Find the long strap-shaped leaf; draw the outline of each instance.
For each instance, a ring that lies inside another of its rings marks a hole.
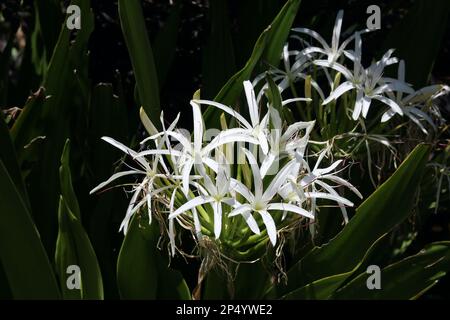
[[[141,5],[139,0],[119,0],[119,13],[122,29],[131,60],[136,81],[140,102],[147,115],[151,119],[159,118],[160,109],[159,90],[158,79],[154,61],[153,54],[146,28]]]
[[[245,66],[228,80],[217,95],[214,100],[223,104],[230,105],[236,102],[240,95],[243,89],[243,81],[251,79],[252,73],[257,66],[258,62],[262,60],[271,65],[276,65],[280,59],[283,46],[286,40],[298,10],[301,0],[288,0],[268,28],[265,29],[256,42],[252,53]],[[216,110],[209,106],[204,115],[205,122],[213,126],[219,127],[219,115],[215,114]]]
[[[6,168],[2,160],[0,160],[0,259],[7,277],[13,298],[20,299],[58,299],[60,295],[54,274],[46,253],[41,243],[39,234],[32,220],[31,215],[21,193],[18,190]]]
[[[81,223],[81,215],[77,199],[73,189],[69,163],[70,149],[70,140],[67,140],[61,157],[60,178],[62,196],[60,196],[58,217],[59,221],[59,229],[55,254],[55,262],[60,281],[61,290],[65,299],[103,299],[103,283],[100,268],[93,248],[87,234],[84,229]],[[69,267],[74,266],[78,267],[80,272],[79,276],[80,288],[73,288],[67,285],[68,278],[78,274],[71,274]]]
[[[391,177],[382,185],[357,209],[356,214],[339,234],[327,244],[321,247],[317,247],[312,250],[292,267],[288,273],[288,285],[278,288],[278,294],[285,294],[314,281],[331,275],[344,273],[353,269],[363,257],[372,244],[381,236],[391,230],[410,215],[415,195],[421,179],[429,153],[430,147],[422,144],[416,147]]]
[[[450,271],[450,242],[442,242],[432,243],[416,255],[407,258],[383,268],[380,273],[380,280],[381,288],[376,290],[368,290],[367,283],[370,274],[362,273],[357,277],[346,285],[335,294],[332,298],[339,299],[369,299],[373,300],[400,299],[416,299],[437,283],[437,281]]]
[[[135,215],[128,231],[119,254],[117,265],[117,282],[121,299],[190,299],[191,295],[188,287],[181,274],[177,271],[169,268],[168,261],[157,249],[157,245],[159,234],[159,228],[154,221],[151,226],[146,222],[141,222],[145,225],[140,225],[140,221],[139,217]]]

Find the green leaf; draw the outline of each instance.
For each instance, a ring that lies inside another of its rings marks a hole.
[[[146,28],[141,5],[139,0],[118,0],[119,9],[119,13],[122,29],[131,60],[136,80],[140,102],[149,118],[158,119],[160,112],[159,87],[157,74],[153,57],[153,54]]]
[[[288,0],[270,26],[271,28],[268,39],[268,44],[264,51],[263,58],[266,63],[273,66],[277,66],[280,62],[281,56],[282,51],[287,39],[301,2],[301,0]]]
[[[84,106],[88,105],[86,89],[87,83],[87,56],[88,40],[93,29],[93,16],[89,0],[74,0],[70,3],[79,6],[83,16],[81,29],[74,34],[63,24],[44,79],[43,84],[45,91],[39,91],[36,98],[36,103],[31,103],[27,105],[30,109],[19,116],[17,130],[15,124],[13,130],[14,141],[21,165],[31,160],[30,171],[27,177],[27,183],[33,216],[41,234],[42,241],[48,253],[54,253],[58,227],[57,223],[58,199],[60,194],[58,169],[60,164],[61,153],[66,140],[71,134],[71,126],[83,118]],[[38,145],[30,151],[23,149],[31,143]]]
[[[352,272],[334,275],[317,280],[291,292],[283,297],[281,299],[290,300],[324,300],[329,298],[341,285],[351,274]]]
[[[192,298],[188,287],[181,273],[169,267],[169,260],[157,248],[159,236],[159,227],[156,221],[149,225],[147,220],[135,214],[131,222],[120,252],[117,264],[117,280],[120,295],[122,299],[182,299],[187,300]]]
[[[405,60],[406,68],[406,80],[416,86],[421,87],[426,85],[430,78],[433,67],[443,41],[447,28],[450,9],[450,2],[447,0],[436,0],[432,1],[424,0],[417,0],[404,18],[399,21],[388,35],[383,46],[385,50],[392,48],[396,48],[396,56]]]
[[[62,153],[61,160],[61,165],[59,170],[60,174],[60,183],[61,193],[66,202],[68,207],[77,219],[81,220],[81,214],[80,210],[74,189],[73,189],[71,173],[70,168],[70,141],[71,140],[67,139]]]
[[[261,59],[272,64],[275,56],[279,60],[281,56],[282,48],[280,44],[285,42],[301,0],[288,0],[273,21],[270,26],[265,29],[259,37],[255,44],[253,51],[245,66],[228,80],[217,95],[214,100],[227,105],[233,105],[239,97],[243,89],[243,81],[251,79],[254,70]],[[219,115],[215,112],[219,112],[210,106],[204,113],[205,122],[210,123],[212,127],[219,127]]]
[[[117,280],[120,297],[123,299],[155,299],[157,294],[158,278],[157,262],[155,261],[156,245],[153,241],[148,241],[144,236],[140,229],[139,218],[135,214],[131,222],[120,251],[117,263]]]
[[[58,299],[60,296],[57,283],[47,255],[41,243],[39,234],[32,220],[28,207],[7,170],[2,160],[0,160],[0,259],[14,299]]]
[[[55,254],[55,260],[60,281],[61,290],[65,299],[103,299],[103,285],[102,278],[97,258],[90,241],[81,223],[81,214],[77,198],[73,188],[70,167],[70,140],[67,139],[61,156],[60,179],[61,195],[59,201],[59,208],[58,212],[59,228]],[[68,275],[67,268],[72,265],[77,265],[81,271],[81,286],[80,290],[69,289],[66,284]]]
[[[266,74],[266,80],[269,86],[270,87],[266,90],[266,94],[268,98],[270,105],[278,111],[280,115],[280,117],[283,117],[283,109],[287,109],[282,107],[282,98],[279,90],[277,85],[275,83],[272,78],[269,74]]]
[[[37,92],[32,94],[28,99],[19,116],[12,127],[10,132],[16,151],[19,164],[21,165],[26,161],[33,161],[32,153],[33,140],[35,143],[40,139],[35,139],[39,136],[43,138],[44,126],[40,119],[44,104],[46,100],[44,89],[40,88]]]
[[[293,291],[282,297],[282,299],[290,300],[307,299],[321,300],[328,299],[334,294],[336,290],[340,288],[344,282],[349,280],[348,279],[352,276],[366,264],[379,246],[386,238],[386,234],[378,239],[369,249],[362,260],[351,270],[345,273],[328,276],[312,282],[304,286]]]
[[[88,299],[99,300],[103,299],[103,284],[100,270],[96,256],[88,237],[79,219],[75,216],[62,196],[60,196],[58,217],[59,219],[59,230],[56,247],[55,256],[55,261],[57,272],[59,276],[61,289],[64,299]],[[75,266],[79,267],[80,273],[80,289],[70,289],[67,282],[70,281],[69,277],[73,275],[68,268],[70,266]]]
[[[294,290],[313,281],[333,275],[348,272],[354,268],[374,242],[382,235],[390,231],[409,216],[414,202],[414,195],[417,190],[431,147],[422,144],[416,147],[390,178],[356,209],[356,214],[339,234],[327,244],[321,247],[316,247],[307,254],[288,271],[288,286],[280,287],[279,293],[284,294]]]
[[[336,299],[364,299],[368,300],[407,299],[416,299],[437,283],[450,269],[450,242],[437,242],[429,245],[416,255],[404,259],[396,263],[389,265],[381,270],[381,289],[377,290],[368,290],[367,285],[367,280],[370,274],[362,273],[357,277],[342,288],[332,297]]]
[[[169,267],[169,260],[163,256],[160,252],[157,252],[157,262],[158,276],[160,280],[158,283],[157,293],[156,295],[157,299],[180,300],[190,300],[192,299],[190,291],[181,273],[178,271]]]
[[[19,193],[23,201],[26,205],[28,210],[31,208],[28,197],[27,192],[25,187],[17,160],[16,155],[15,149],[10,136],[8,128],[4,120],[3,114],[4,113],[0,112],[0,146],[1,144],[0,153],[0,160],[2,160],[5,166],[13,181],[15,186]]]

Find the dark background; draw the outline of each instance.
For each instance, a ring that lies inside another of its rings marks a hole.
[[[182,8],[176,48],[167,78],[161,85],[161,106],[167,119],[174,118],[177,113],[188,109],[189,101],[196,90],[202,87],[202,97],[212,98],[229,77],[242,68],[250,55],[254,43],[261,32],[272,20],[285,1],[229,0],[227,6],[214,9],[215,13],[211,10],[209,1],[197,1],[180,1]],[[131,132],[141,130],[134,100],[134,79],[129,57],[120,26],[117,9],[117,1],[103,0],[93,0],[92,4],[95,20],[95,28],[89,42],[90,61],[89,68],[89,77],[93,84],[100,83],[112,83],[116,89],[118,77],[123,84]],[[396,22],[401,17],[410,9],[414,2],[409,0],[379,1],[335,1],[319,0],[311,1],[303,0],[294,25],[312,27],[327,39],[331,39],[331,33],[336,14],[340,8],[345,10],[343,30],[357,28],[364,28],[367,18],[366,9],[369,5],[378,4],[382,12],[382,29],[367,36],[363,48],[366,62],[381,55],[379,44],[383,42],[385,36]],[[211,34],[217,31],[212,28],[210,14],[219,14],[227,19],[234,51],[226,53],[228,57],[226,66],[221,66],[221,61],[217,60],[217,68],[225,68],[225,72],[221,72],[221,79],[215,79],[215,86],[205,86],[208,80],[215,77],[210,63],[206,63],[204,55],[215,43],[211,43]],[[23,106],[28,96],[39,88],[41,80],[38,75],[32,75],[26,78],[21,77],[21,65],[14,61],[8,65],[8,94],[4,100],[0,102],[0,108],[5,109]],[[33,8],[32,1],[23,1],[22,5],[16,0],[0,0],[2,13],[8,23],[0,24],[0,41],[4,40],[8,31],[16,29],[18,24],[22,24],[25,33],[34,23]],[[450,240],[450,214],[445,204],[439,213],[430,215],[411,250],[422,247],[430,241]],[[149,1],[142,1],[148,32],[153,43],[157,33],[164,24],[174,6],[170,1]],[[441,45],[440,52],[434,66],[432,82],[450,84],[450,24],[447,23],[444,40]],[[450,298],[450,281],[448,276],[429,292],[424,298]],[[46,40],[52,43],[56,43],[62,16],[55,15],[55,31]],[[182,117],[182,126],[188,128],[191,121],[189,117]],[[116,245],[120,246],[121,236],[116,235]],[[448,117],[448,110],[443,109],[444,114]]]

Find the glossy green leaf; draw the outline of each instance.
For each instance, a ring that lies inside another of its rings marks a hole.
[[[90,241],[81,223],[81,214],[77,198],[72,185],[72,180],[70,168],[70,140],[67,140],[64,147],[61,157],[60,176],[60,186],[62,195],[60,196],[58,213],[59,229],[57,241],[56,245],[55,260],[60,281],[61,290],[65,299],[103,299],[103,285],[102,278],[97,258]],[[77,265],[81,271],[81,286],[80,290],[69,289],[66,284],[67,278],[71,275],[67,273],[67,268],[72,265]]]
[[[47,255],[42,245],[38,231],[32,220],[31,215],[22,195],[16,186],[2,160],[0,160],[0,259],[14,299],[58,299],[60,295],[55,277]]]
[[[192,299],[190,291],[188,286],[182,275],[178,270],[172,269],[169,265],[169,260],[163,256],[160,252],[157,252],[157,266],[159,279],[158,284],[157,293],[156,295],[157,299],[178,300],[190,300]]]
[[[23,201],[26,205],[29,211],[31,208],[27,193],[22,177],[19,166],[17,161],[15,149],[10,136],[9,130],[4,120],[3,114],[0,112],[0,160],[2,160],[21,197]]]
[[[307,299],[310,300],[322,300],[329,299],[344,283],[346,281],[361,269],[370,259],[374,252],[386,238],[386,234],[375,241],[365,254],[364,258],[351,270],[345,273],[332,275],[314,281],[285,295],[280,299],[290,300],[294,300],[298,299],[303,300]]]
[[[120,295],[122,299],[182,299],[187,300],[192,298],[188,287],[180,272],[169,267],[169,260],[163,253],[157,249],[159,234],[159,228],[157,222],[154,222],[150,225],[139,216],[135,216],[132,220],[128,231],[119,254],[117,265],[117,278]]]
[[[29,97],[19,116],[14,123],[14,124],[10,131],[17,155],[18,160],[20,165],[27,161],[33,161],[32,150],[35,143],[42,142],[45,136],[43,135],[44,131],[44,125],[40,119],[41,115],[46,99],[45,94],[45,90],[42,88]]]
[[[55,258],[56,269],[59,277],[61,290],[63,294],[64,299],[91,299],[96,300],[103,299],[103,284],[100,270],[96,256],[88,237],[79,219],[75,216],[62,196],[61,195],[59,203],[59,210],[58,214],[59,224],[59,230],[56,247]],[[70,266],[75,266],[79,268],[80,288],[74,288],[69,285],[72,281],[71,277],[76,276],[76,271],[71,271]]]
[[[68,207],[77,219],[81,220],[81,215],[79,206],[74,189],[73,189],[71,173],[70,168],[70,141],[71,140],[67,139],[62,153],[61,160],[61,165],[59,169],[60,177],[60,183],[61,193]]]
[[[429,155],[430,147],[422,144],[416,147],[389,179],[358,207],[356,214],[339,234],[327,244],[321,247],[316,247],[293,266],[288,273],[288,285],[278,289],[280,294],[285,294],[318,279],[333,275],[347,272],[355,267],[373,243],[382,235],[390,231],[409,216],[414,202],[414,195],[417,190]]]
[[[279,64],[281,58],[281,54],[284,46],[288,38],[288,36],[300,5],[301,0],[288,0],[278,15],[273,21],[270,26],[271,30],[268,37],[268,44],[264,52],[263,56],[264,62],[270,65],[275,66]]]
[[[121,26],[128,49],[134,71],[140,102],[149,118],[154,119],[158,118],[160,113],[159,88],[157,74],[153,57],[153,54],[146,28],[141,5],[139,0],[118,0]]]
[[[155,242],[146,240],[140,229],[139,219],[136,215],[131,222],[120,251],[117,263],[117,281],[120,297],[123,299],[155,299],[157,294],[158,278],[157,263],[155,259]]]
[[[15,124],[13,129],[14,135],[18,140],[14,139],[21,163],[31,160],[30,171],[27,177],[27,182],[33,217],[40,232],[43,243],[48,253],[54,253],[58,228],[58,199],[60,194],[58,170],[62,151],[66,140],[71,134],[71,130],[75,119],[84,119],[80,114],[88,103],[86,99],[87,73],[88,66],[86,62],[89,37],[93,29],[93,16],[89,0],[73,0],[71,3],[79,6],[83,16],[81,29],[74,34],[63,24],[46,73],[43,82],[44,91],[38,92],[37,103],[28,105],[31,109],[20,114],[17,125],[20,124],[16,131]],[[32,146],[30,153],[23,153],[29,150],[24,146]]]
[[[366,299],[381,300],[394,299],[398,300],[411,299],[415,299],[419,297],[437,283],[450,269],[450,242],[437,242],[429,245],[416,255],[404,259],[396,263],[390,265],[382,269],[380,275],[381,285],[381,289],[368,290],[367,285],[367,281],[370,274],[366,273],[362,273],[357,277],[346,285],[335,294],[332,298],[339,299]]]
[[[254,70],[262,58],[266,62],[273,62],[275,56],[280,59],[283,46],[279,44],[285,42],[301,0],[289,0],[283,7],[273,21],[270,26],[265,29],[259,37],[255,44],[253,51],[245,66],[228,80],[217,95],[214,100],[227,105],[233,105],[237,100],[243,90],[243,81],[251,79]],[[212,126],[220,127],[219,116],[214,112],[218,111],[210,107],[204,113],[205,122],[211,123]]]
[[[317,280],[291,292],[283,297],[281,299],[290,300],[324,300],[329,298],[341,285],[351,274],[351,272],[347,273],[339,274]]]

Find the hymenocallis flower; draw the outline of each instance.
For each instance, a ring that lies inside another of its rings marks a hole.
[[[404,114],[420,128],[424,134],[428,134],[428,132],[420,121],[426,121],[435,130],[436,125],[428,114],[422,110],[428,100],[432,100],[437,93],[443,89],[443,85],[432,85],[423,88],[410,94],[405,97],[403,92],[399,91],[395,93],[391,92],[387,93],[390,99],[395,101],[402,110]],[[404,60],[401,60],[398,68],[398,80],[405,83],[405,64]],[[396,113],[390,108],[382,116],[381,122],[385,122],[391,119]]]
[[[229,214],[230,217],[241,214],[254,213],[258,213],[261,217],[266,228],[271,242],[274,246],[276,243],[276,225],[269,211],[277,210],[278,211],[288,211],[296,213],[312,219],[314,218],[312,214],[301,207],[287,203],[272,201],[280,188],[290,174],[294,164],[293,160],[286,164],[273,179],[267,188],[264,191],[260,169],[255,158],[250,151],[244,149],[245,155],[247,156],[252,172],[253,178],[254,192],[250,191],[245,185],[237,182],[234,183],[234,189],[246,199],[247,203],[240,205]]]
[[[367,116],[372,100],[377,100],[390,107],[395,112],[403,116],[403,111],[395,101],[384,95],[388,92],[399,91],[409,93],[414,92],[409,85],[399,80],[387,78],[383,78],[384,69],[388,66],[399,62],[396,58],[391,57],[394,50],[387,51],[381,60],[374,63],[365,70],[361,63],[361,39],[359,33],[356,33],[355,41],[354,68],[353,73],[344,66],[336,62],[332,63],[326,60],[317,60],[313,62],[318,66],[328,67],[341,73],[348,80],[338,86],[323,103],[323,106],[338,98],[345,93],[353,89],[356,90],[356,100],[353,111],[352,118],[357,121],[361,114],[364,119]]]
[[[307,28],[294,28],[292,31],[305,34],[317,40],[322,47],[313,46],[309,46],[302,51],[301,54],[306,56],[310,56],[312,54],[317,54],[326,55],[328,63],[333,63],[337,61],[342,55],[348,53],[344,50],[353,39],[354,39],[355,35],[353,35],[348,38],[341,43],[339,43],[340,39],[343,19],[344,11],[340,10],[337,15],[334,26],[332,35],[331,46],[324,40],[324,38],[315,31]]]
[[[274,247],[277,243],[278,228],[294,223],[296,219],[314,219],[314,211],[319,199],[332,199],[342,206],[352,206],[351,202],[338,195],[333,188],[320,181],[327,178],[352,188],[351,184],[334,175],[335,163],[326,169],[317,169],[323,159],[320,155],[316,167],[305,176],[305,172],[299,169],[299,162],[309,168],[304,156],[308,148],[309,137],[315,122],[297,122],[286,126],[279,112],[269,104],[263,113],[264,106],[260,106],[250,82],[245,80],[244,85],[250,121],[233,108],[212,101],[202,100],[191,101],[193,117],[193,132],[189,137],[176,127],[178,117],[167,129],[161,115],[162,130],[143,140],[140,144],[142,148],[138,153],[110,138],[103,138],[130,155],[140,168],[117,173],[91,191],[95,192],[121,177],[130,175],[144,177],[133,184],[133,195],[121,226],[125,233],[133,215],[144,211],[148,214],[150,224],[152,214],[168,222],[168,234],[172,256],[176,251],[176,234],[184,229],[189,229],[200,243],[207,237],[231,251],[245,246],[250,233],[255,234],[257,242],[270,241]],[[199,104],[208,104],[232,116],[237,127],[224,129],[210,141],[205,141],[206,129]],[[245,144],[241,150],[248,162],[239,163],[239,153],[230,159],[222,153],[224,148],[236,148],[236,143]],[[296,191],[312,201],[293,201],[282,196],[287,185],[294,186]],[[275,175],[268,175],[269,169],[277,164],[281,167]],[[310,183],[303,182],[316,174],[316,179]],[[294,213],[286,219],[287,212]],[[261,232],[263,226],[267,234]],[[252,152],[260,156],[255,157]]]

